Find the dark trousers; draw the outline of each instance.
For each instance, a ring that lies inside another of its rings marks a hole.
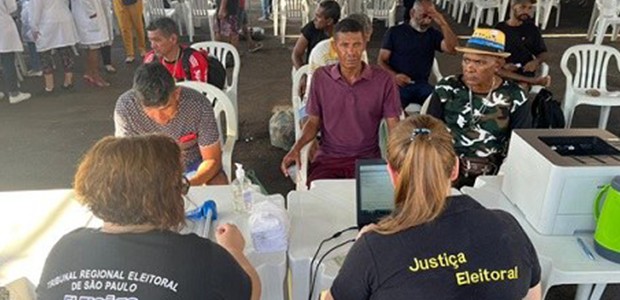
[[[409,104],[416,103],[423,106],[425,100],[431,95],[435,88],[427,82],[418,81],[412,84],[409,84],[403,87],[399,87],[400,98],[402,107],[404,108],[408,106]]]
[[[322,179],[350,179],[355,178],[355,165],[357,158],[353,157],[343,158],[317,157],[310,163],[308,171],[309,175],[308,176],[307,185],[310,186],[311,181]]]
[[[0,53],[0,58],[3,70],[4,80],[4,88],[10,95],[14,95],[19,92],[18,87],[18,82],[17,71],[15,67],[15,54],[11,52],[12,53]]]
[[[100,48],[100,51],[104,66],[110,65],[112,64],[111,51],[111,46],[105,46]]]

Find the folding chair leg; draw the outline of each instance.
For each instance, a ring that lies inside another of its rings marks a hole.
[[[600,113],[598,128],[601,129],[606,129],[608,122],[609,117],[611,109],[611,107],[609,106],[605,106],[601,107],[601,115]]]

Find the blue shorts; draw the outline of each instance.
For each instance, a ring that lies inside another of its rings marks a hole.
[[[410,84],[409,84],[404,87],[399,87],[399,89],[401,104],[403,108],[407,107],[410,103],[416,103],[423,106],[425,100],[433,93],[434,87],[427,82],[420,81]]]

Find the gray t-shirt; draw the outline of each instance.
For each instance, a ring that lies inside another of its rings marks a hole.
[[[181,91],[178,110],[173,119],[167,125],[160,125],[146,115],[141,104],[136,91],[130,90],[120,96],[116,104],[114,115],[116,137],[133,136],[154,133],[160,133],[174,138],[179,144],[184,153],[184,159],[186,167],[202,159],[199,148],[215,144],[219,141],[219,135],[214,113],[210,101],[199,92],[192,89],[180,87]]]

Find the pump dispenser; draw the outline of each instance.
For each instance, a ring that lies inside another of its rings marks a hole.
[[[242,164],[236,163],[235,162],[236,170],[235,172],[236,176],[232,183],[234,207],[235,211],[242,212],[248,212],[251,210],[253,202],[252,195],[252,184],[250,180],[246,178],[245,173]]]

